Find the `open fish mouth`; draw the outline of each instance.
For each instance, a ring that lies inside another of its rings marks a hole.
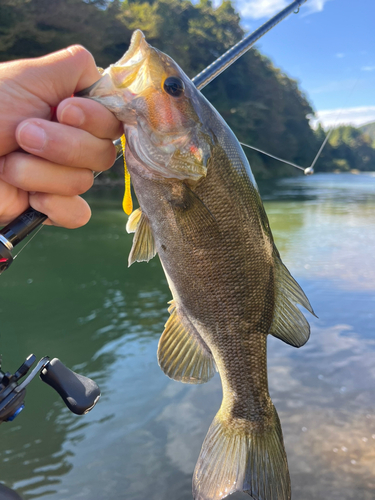
[[[136,30],[132,35],[129,47],[123,56],[114,64],[105,69],[100,79],[91,86],[76,93],[75,97],[89,97],[93,98],[98,92],[99,88],[104,91],[102,95],[106,94],[105,89],[113,93],[115,88],[122,89],[129,87],[135,80],[141,67],[144,63],[148,56],[151,48],[146,41],[142,30]],[[113,81],[111,86],[109,80]]]
[[[138,29],[133,32],[128,50],[125,53],[119,61],[110,67],[117,66],[131,66],[139,62],[144,56],[144,49],[147,49],[149,47],[141,30]]]

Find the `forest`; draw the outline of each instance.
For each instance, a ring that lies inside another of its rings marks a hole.
[[[225,0],[215,9],[210,0],[201,0],[197,3],[184,0],[0,0],[0,61],[40,56],[75,43],[83,44],[94,56],[98,66],[105,67],[119,59],[127,49],[133,29],[142,29],[149,43],[170,55],[189,76],[193,77],[244,36],[240,17],[229,0]],[[239,140],[303,166],[309,166],[327,133],[320,127],[316,130],[311,129],[307,115],[314,115],[314,110],[297,82],[283,72],[255,48],[251,50],[206,88],[203,92],[232,128]],[[375,142],[371,127],[356,128],[342,125],[334,130],[324,151],[316,166],[316,171],[375,170]],[[259,178],[294,175],[294,169],[253,151],[246,149],[254,174]]]

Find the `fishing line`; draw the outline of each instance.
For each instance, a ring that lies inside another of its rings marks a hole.
[[[276,156],[270,154],[262,150],[250,145],[240,142],[241,145],[247,147],[281,162],[292,166],[303,171],[305,175],[312,175],[314,172],[314,167],[329,139],[332,133],[336,128],[339,118],[343,111],[342,107],[338,112],[334,121],[333,126],[329,130],[324,140],[311,164],[309,167],[305,168],[283,159]],[[357,79],[352,87],[346,100],[346,107],[359,81],[358,77]]]
[[[288,161],[275,156],[268,153],[264,151],[253,146],[251,146],[245,143],[240,142],[241,146],[243,146],[247,147],[256,151],[272,158],[281,162],[292,166],[303,171],[307,170],[306,169],[300,166]]]
[[[40,225],[35,232],[25,244],[13,258],[14,261],[19,255],[33,239],[40,231],[43,227],[44,229],[44,225]]]
[[[13,258],[13,262],[19,255],[30,243],[40,231],[43,227],[46,227],[42,224],[38,227],[37,227],[34,233],[19,251]],[[94,175],[94,179],[96,179],[102,172],[93,172]]]
[[[293,2],[252,33],[248,35],[216,60],[192,80],[199,90],[204,87],[226,69],[247,51],[257,41],[265,34],[294,11],[299,12],[299,7],[308,0],[294,0]],[[46,220],[47,216],[29,207],[25,212],[12,221],[4,228],[0,229],[0,265],[0,274],[9,267],[14,258],[12,257],[11,250],[16,245],[25,238],[40,225],[39,229],[33,236],[24,246],[17,255],[26,247],[41,228],[41,224]],[[117,160],[123,153],[119,153],[121,141],[117,140],[114,144],[117,151]],[[77,96],[86,96],[91,87],[75,94]],[[5,237],[4,231],[8,235],[11,239]],[[96,178],[100,172],[93,176]]]

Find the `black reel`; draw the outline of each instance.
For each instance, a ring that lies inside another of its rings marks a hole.
[[[47,357],[42,358],[27,377],[21,383],[21,379],[26,376],[29,371],[36,361],[36,358],[32,353],[13,375],[8,372],[5,373],[0,370],[0,423],[12,421],[24,409],[24,401],[26,393],[26,387],[39,372],[41,380],[49,385],[58,392],[67,407],[75,414],[80,415],[87,413],[94,407],[100,397],[100,390],[96,383],[92,380],[76,373],[65,366],[59,359],[55,358],[51,360]]]

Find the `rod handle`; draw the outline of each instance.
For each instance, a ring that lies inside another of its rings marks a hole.
[[[5,237],[8,242],[10,242],[13,247],[15,246],[27,236],[35,229],[47,219],[46,215],[30,207],[17,217],[6,226],[0,230],[0,234]]]

